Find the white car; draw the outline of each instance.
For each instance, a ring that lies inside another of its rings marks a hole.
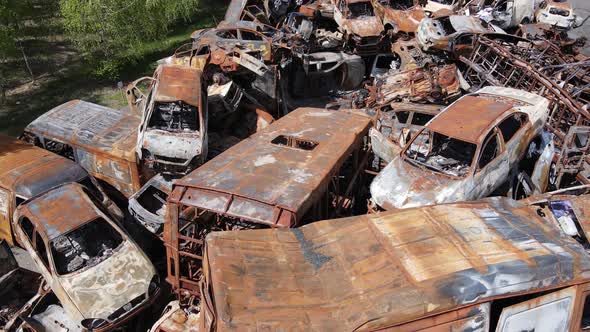
[[[207,155],[207,94],[203,84],[201,71],[193,68],[176,65],[160,65],[156,70],[153,78],[142,78],[134,82],[129,86],[127,91],[130,108],[141,114],[142,118],[138,131],[138,136],[136,152],[143,165],[157,173],[186,174],[203,163]],[[143,81],[150,81],[149,91],[144,94],[139,87]]]
[[[69,317],[76,323],[88,330],[99,331],[111,330],[121,325],[153,303],[160,293],[159,278],[151,262],[138,246],[121,228],[114,220],[113,216],[102,207],[95,196],[85,187],[75,182],[57,187],[25,202],[17,209],[13,223],[16,239],[30,254],[40,273],[54,292]]]
[[[543,23],[558,27],[559,28],[568,30],[574,27],[576,17],[572,6],[569,2],[562,0],[547,0],[542,2],[536,13],[536,19],[538,23]]]
[[[462,97],[435,117],[411,139],[399,156],[384,168],[373,181],[370,188],[373,203],[384,209],[397,209],[477,199],[488,196],[509,178],[511,170],[517,165],[526,152],[530,142],[540,134],[549,115],[548,100],[537,95],[516,89],[495,87],[486,87],[473,94]]]

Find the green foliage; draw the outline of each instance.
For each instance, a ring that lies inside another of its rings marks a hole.
[[[10,57],[15,55],[17,51],[17,45],[20,31],[23,25],[23,22],[27,15],[30,15],[32,8],[31,2],[27,0],[0,0],[0,58]]]
[[[60,0],[60,10],[64,20],[64,27],[70,38],[88,61],[95,68],[94,72],[97,76],[107,78],[116,78],[124,66],[140,59],[142,55],[134,51],[139,48],[145,43],[163,38],[171,26],[175,25],[179,20],[188,19],[196,12],[199,0]]]

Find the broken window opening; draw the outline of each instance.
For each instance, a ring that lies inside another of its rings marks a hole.
[[[554,7],[552,7],[549,9],[549,13],[553,15],[563,16],[564,17],[568,17],[570,14],[571,13],[567,10],[562,9]]]
[[[419,126],[423,126],[431,120],[434,116],[435,115],[419,113],[414,113],[412,119],[411,124],[414,125]]]
[[[65,157],[69,159],[74,160],[74,156],[73,149],[70,145],[56,141],[50,140],[52,139],[45,138],[44,141],[45,149],[49,151]]]
[[[431,170],[448,175],[459,177],[463,177],[468,174],[477,148],[475,144],[463,141],[435,132],[431,132],[425,128],[412,142],[405,153],[405,160],[415,165],[423,166]]]
[[[479,171],[484,168],[499,155],[499,146],[496,132],[491,132],[486,138],[478,166]]]
[[[360,2],[356,3],[353,3],[348,5],[349,11],[349,15],[348,15],[350,19],[359,19],[363,17],[370,17],[374,16],[374,13],[373,8],[371,2]]]
[[[257,34],[253,32],[242,30],[241,31],[241,37],[243,40],[256,41],[263,41],[263,38]]]
[[[169,131],[184,131],[188,130],[193,131],[197,131],[201,128],[198,119],[197,107],[178,101],[178,102],[166,103],[156,103],[154,111],[150,119],[149,126],[151,128]]]
[[[272,144],[291,147],[296,148],[302,150],[310,151],[314,149],[319,143],[312,141],[290,136],[280,135],[271,141]]]
[[[445,17],[434,21],[435,25],[437,25],[436,22],[437,22],[441,23],[439,25],[444,31],[446,35],[450,35],[455,33],[457,32],[451,22],[450,17]]]
[[[33,235],[34,227],[32,223],[28,218],[24,217],[22,217],[19,223],[20,223],[20,226],[23,231],[28,238],[28,239],[31,243],[32,244]]]
[[[51,251],[54,261],[56,272],[60,275],[64,275],[78,271],[98,264],[114,254],[115,251],[124,241],[121,235],[105,220],[99,217],[68,233],[59,236],[51,241]]]
[[[498,127],[502,133],[504,139],[504,143],[510,141],[514,136],[523,126],[526,121],[526,114],[522,113],[517,113],[510,116],[501,123]]]
[[[410,112],[408,111],[398,111],[400,112],[396,112],[395,115],[398,120],[399,124],[400,123],[406,124],[408,120]]]
[[[237,30],[222,30],[217,33],[218,38],[219,37],[225,39],[232,39],[236,40],[238,39],[237,34]]]
[[[35,232],[35,249],[38,255],[41,259],[46,268],[49,269],[49,261],[48,259],[46,247],[44,242],[42,238],[38,232]]]
[[[153,186],[148,187],[137,199],[138,202],[143,208],[152,213],[161,216],[165,216],[166,202],[168,195],[164,192]]]

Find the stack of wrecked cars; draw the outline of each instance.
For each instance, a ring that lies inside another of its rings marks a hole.
[[[567,0],[232,0],[218,26],[193,31],[184,44],[159,61],[152,76],[137,78],[124,91],[128,106],[117,110],[77,99],[55,106],[26,126],[18,139],[0,135],[0,331],[287,331],[582,331],[590,327],[590,59],[581,51],[586,39],[570,37],[570,31],[585,23]]]

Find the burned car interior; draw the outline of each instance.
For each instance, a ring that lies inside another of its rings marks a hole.
[[[73,331],[138,331],[163,332],[232,331],[446,331],[450,332],[577,331],[590,327],[590,53],[586,54],[586,36],[579,37],[577,28],[584,24],[570,1],[354,0],[230,0],[223,21],[195,31],[152,67],[153,75],[132,80],[122,92],[129,106],[116,110],[79,99],[55,106],[26,126],[19,138],[0,136],[0,332]]]

